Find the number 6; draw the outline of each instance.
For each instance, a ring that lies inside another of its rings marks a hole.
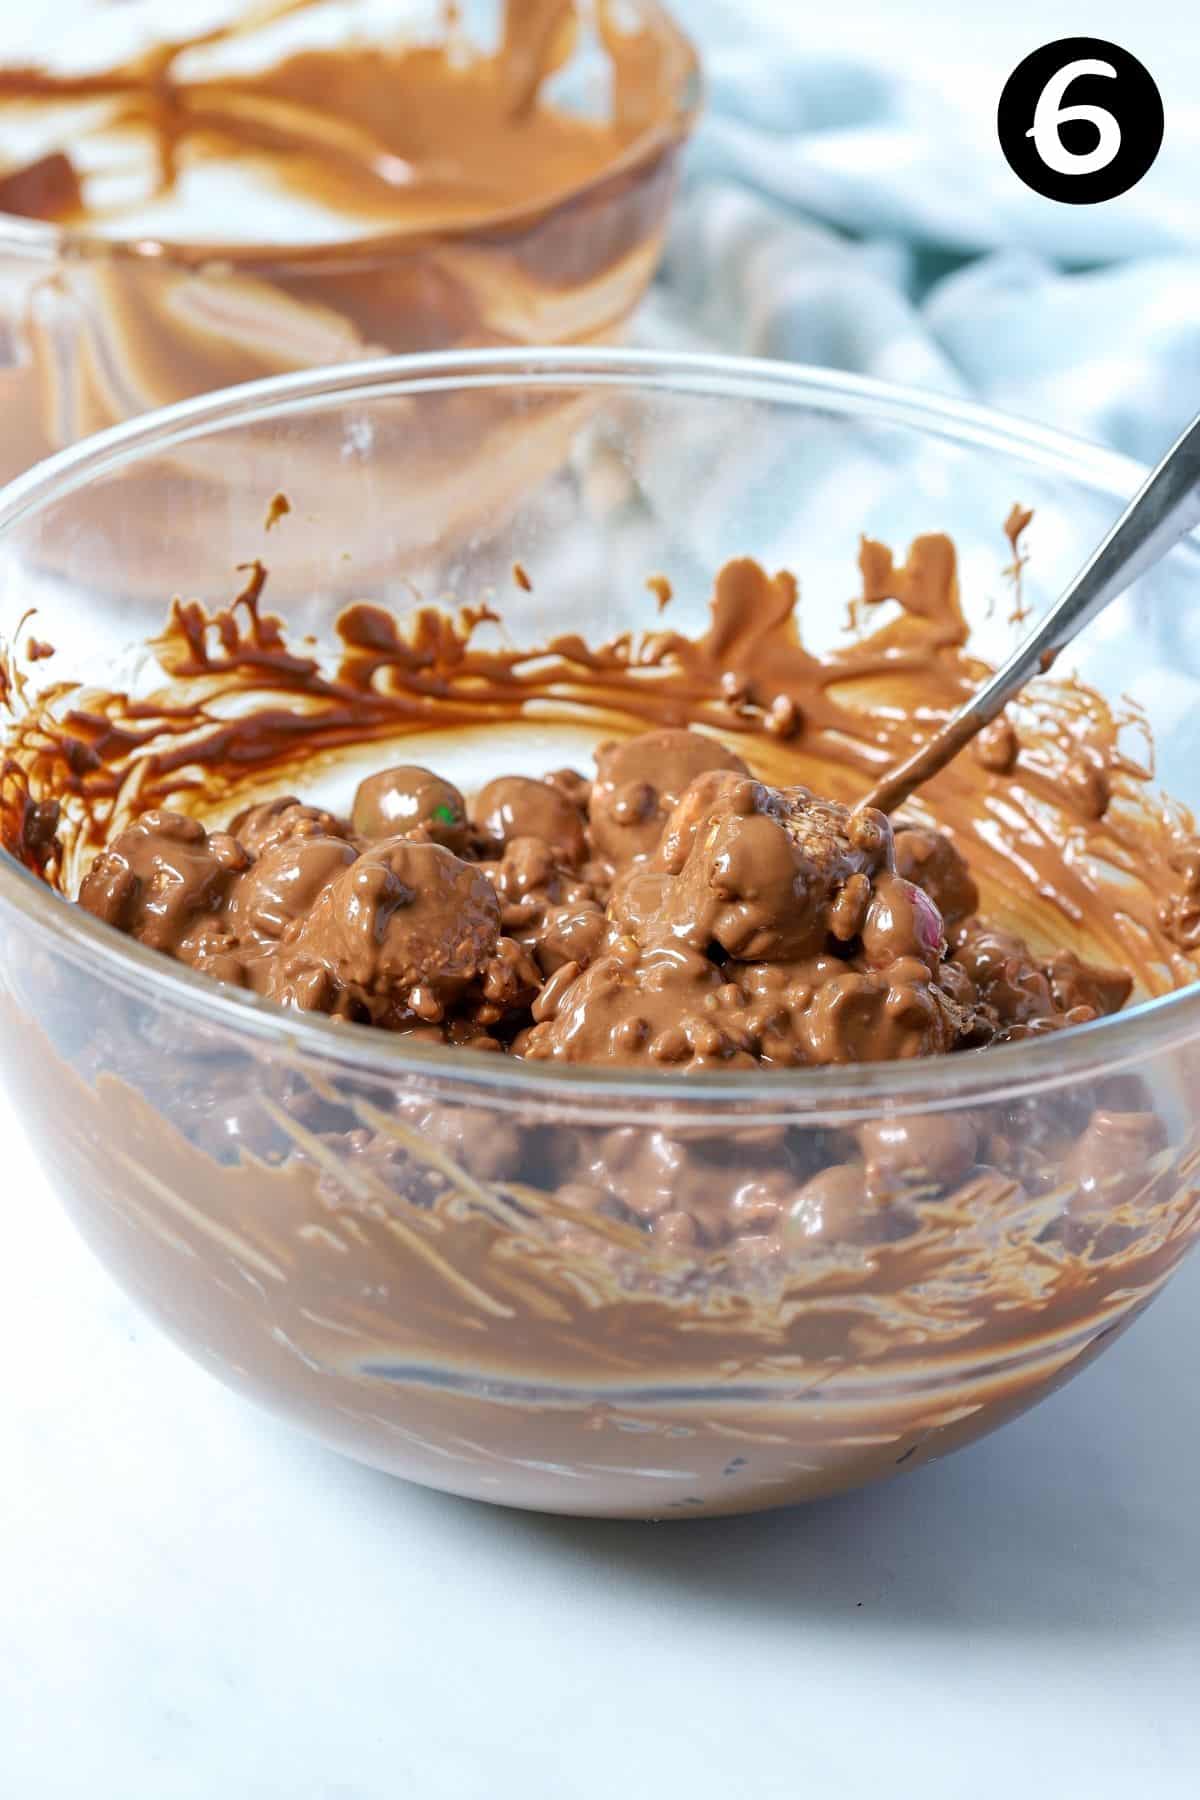
[[[1048,80],[1037,102],[1033,124],[1024,135],[1033,139],[1039,157],[1048,168],[1059,174],[1083,176],[1104,169],[1117,157],[1122,141],[1120,125],[1113,115],[1101,107],[1085,104],[1062,106],[1067,86],[1080,75],[1100,75],[1116,79],[1116,70],[1112,65],[1098,60],[1082,59],[1067,64]],[[1091,151],[1076,154],[1068,150],[1062,142],[1059,129],[1063,123],[1077,120],[1092,123],[1099,135],[1099,141]]]

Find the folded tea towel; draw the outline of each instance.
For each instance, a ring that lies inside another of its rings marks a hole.
[[[757,5],[746,18],[721,0],[687,0],[685,18],[706,59],[708,106],[692,149],[662,273],[639,325],[640,341],[781,357],[859,371],[982,400],[1149,458],[1200,408],[1200,209],[1193,176],[1200,159],[1200,109],[1170,97],[1163,150],[1144,181],[1121,198],[1094,207],[1056,204],[1026,189],[1003,160],[995,135],[995,103],[1006,70],[979,71],[974,82],[959,69],[939,88],[937,67],[806,50],[794,7]]]

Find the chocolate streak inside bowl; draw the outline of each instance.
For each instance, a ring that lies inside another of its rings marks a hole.
[[[777,1103],[645,1093],[624,1103],[578,1088],[487,1090],[489,1059],[460,1049],[443,1064],[352,1077],[281,1030],[270,1051],[220,1021],[204,1054],[174,1050],[170,1009],[130,992],[85,1031],[50,962],[18,973],[17,1082],[91,1233],[153,1311],[230,1378],[363,1457],[453,1490],[564,1510],[681,1514],[783,1504],[910,1466],[974,1436],[1046,1391],[1149,1300],[1198,1229],[1192,1082],[1185,1057],[1172,1089],[1098,1056],[1096,1077],[1064,1082],[1054,1110],[1023,1094],[937,1104],[935,1081],[915,1113],[882,1099],[808,1105],[803,1068],[782,1077]],[[566,634],[541,647],[504,646],[488,611],[420,610],[405,622],[366,603],[345,610],[330,657],[294,645],[263,605],[265,570],[224,613],[179,601],[154,649],[167,682],[141,698],[53,685],[25,702],[10,668],[4,844],[50,884],[72,895],[96,853],[153,807],[220,822],[304,779],[346,745],[379,744],[381,768],[432,730],[474,733],[584,720],[620,745],[648,728],[699,731],[717,761],[736,753],[761,781],[849,802],[955,708],[983,671],[967,649],[953,545],[929,535],[899,564],[882,544],[863,542],[861,611],[889,614],[872,634],[820,658],[802,646],[795,580],[741,560],[718,575],[708,631],[694,639],[661,626],[596,646]],[[1194,981],[1199,857],[1191,816],[1154,795],[1139,723],[1076,682],[1044,682],[992,737],[907,807],[909,874],[933,887],[946,839],[970,863],[987,920],[1036,946],[1024,968],[1001,956],[1000,986],[1061,979],[1073,956],[1129,971],[1144,997]],[[1061,1025],[1071,1006],[1047,1004],[1044,1021]]]

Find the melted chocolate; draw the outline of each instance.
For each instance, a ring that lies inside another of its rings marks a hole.
[[[477,616],[350,607],[330,657],[296,648],[263,606],[264,573],[223,613],[178,601],[155,649],[166,680],[149,698],[31,683],[9,663],[3,842],[50,885],[193,966],[296,1006],[451,1044],[466,1073],[472,1046],[554,1062],[607,1061],[653,1069],[756,1068],[957,1051],[1057,1030],[1197,978],[1200,851],[1186,810],[1164,805],[1120,744],[1121,717],[1079,684],[1045,683],[1014,709],[1003,755],[961,757],[894,824],[853,810],[875,777],[950,713],[983,672],[966,650],[952,546],[928,537],[900,565],[881,545],[863,545],[864,607],[900,604],[868,638],[819,659],[802,646],[793,580],[740,561],[719,574],[708,631],[696,639],[659,629],[596,647],[567,634],[542,647],[483,649]],[[505,1496],[550,1505],[549,1463],[587,1479],[588,1510],[738,1509],[822,1492],[946,1450],[1040,1393],[1150,1297],[1197,1229],[1196,1148],[1181,1122],[1138,1075],[1071,1082],[1053,1107],[1021,1100],[813,1121],[659,1107],[649,1083],[635,1119],[527,1091],[509,1110],[453,1094],[432,1070],[354,1090],[287,1056],[274,1065],[181,1051],[114,1014],[79,1047],[78,1009],[34,969],[15,1078],[126,1279],[251,1386],[386,1467],[483,1495],[500,1459]],[[597,724],[598,776],[497,777],[473,802],[404,756],[427,731],[518,730],[530,714]],[[349,820],[277,794],[329,751],[375,743],[379,762]],[[651,1434],[654,1467],[677,1472],[657,1503],[629,1501],[624,1413]],[[734,1438],[752,1481],[721,1489]],[[257,1287],[224,1279],[230,1249]],[[138,1209],[167,1209],[151,1241]],[[688,1386],[729,1400],[674,1401]]]
[[[594,719],[624,734],[598,751],[596,781],[560,771],[557,794],[510,782],[474,825],[499,849],[521,835],[545,836],[568,866],[579,864],[584,813],[590,854],[620,870],[650,852],[691,780],[709,771],[752,772],[772,787],[802,787],[847,806],[956,708],[986,671],[967,651],[952,544],[939,536],[917,539],[903,565],[872,541],[862,544],[863,605],[898,599],[897,613],[872,634],[819,659],[802,646],[794,578],[743,559],[718,574],[708,630],[696,639],[658,628],[593,647],[569,632],[541,645],[482,649],[474,639],[489,610],[419,608],[406,620],[362,602],[338,618],[339,651],[331,657],[290,645],[282,621],[263,609],[266,569],[252,564],[246,588],[225,611],[178,599],[153,649],[169,682],[143,699],[53,682],[22,706],[18,665],[8,665],[12,709],[5,841],[27,860],[22,809],[48,799],[61,806],[55,879],[73,892],[93,854],[139,814],[157,806],[212,817],[242,792],[260,799],[301,774],[313,759],[350,745],[389,744],[448,728],[472,731],[523,720],[534,702],[545,718]],[[916,861],[938,855],[935,897],[957,918],[964,904],[944,894],[965,855],[985,913],[1040,946],[1073,948],[1130,971],[1141,992],[1158,993],[1196,978],[1186,917],[1200,878],[1191,817],[1178,805],[1164,811],[1145,768],[1122,748],[1123,716],[1078,683],[1038,684],[1006,727],[1002,755],[964,756],[936,777],[897,823],[905,879],[924,881]],[[922,849],[912,830],[937,827],[947,846]],[[787,737],[771,725],[785,707],[798,723]],[[537,817],[522,813],[519,796],[537,795]],[[647,729],[657,735],[634,750],[627,741]]]

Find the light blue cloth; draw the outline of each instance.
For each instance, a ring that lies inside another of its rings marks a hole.
[[[813,57],[791,36],[738,21],[719,0],[689,0],[685,18],[707,58],[708,109],[693,146],[661,276],[639,327],[641,341],[782,357],[867,373],[981,400],[1153,459],[1200,406],[1200,208],[1191,172],[1200,165],[1200,130],[1195,119],[1170,119],[1170,146],[1138,189],[1106,206],[1052,204],[1023,187],[1002,158],[994,136],[994,97],[951,98],[870,61]]]

